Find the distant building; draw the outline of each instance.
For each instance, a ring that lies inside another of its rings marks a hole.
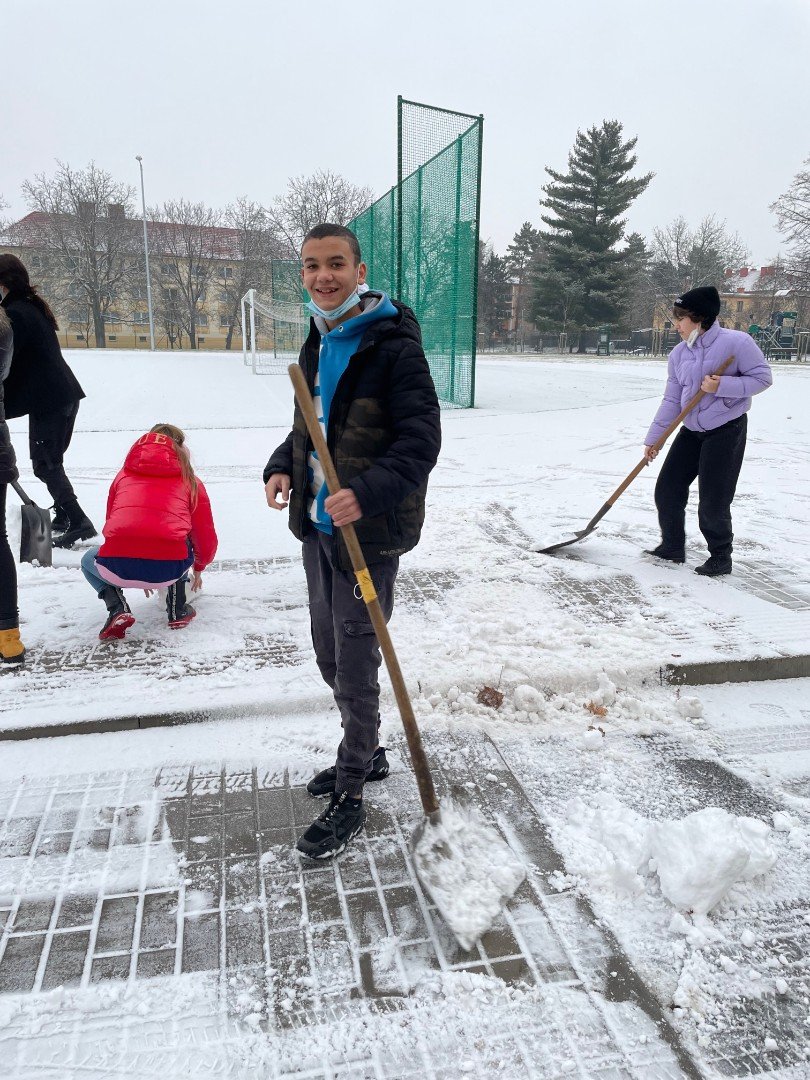
[[[271,259],[247,268],[240,251],[241,237],[239,230],[221,227],[199,227],[192,242],[185,245],[192,253],[185,259],[182,231],[193,232],[193,228],[176,223],[147,221],[156,346],[160,348],[189,348],[190,305],[183,289],[182,274],[201,281],[194,318],[195,347],[208,350],[240,349],[239,298],[250,287],[268,287]],[[33,281],[53,308],[60,326],[59,339],[64,348],[93,347],[97,344],[93,316],[80,282],[70,273],[69,261],[53,240],[53,220],[50,215],[34,211],[12,225],[0,237],[0,252],[16,254],[25,264]],[[104,220],[130,234],[131,270],[124,285],[107,297],[103,321],[107,348],[149,348],[149,321],[143,247],[143,221],[124,217],[122,207],[109,206]]]
[[[765,326],[770,323],[772,315],[787,310],[796,310],[797,298],[787,283],[779,267],[771,265],[758,268],[752,267],[743,267],[737,270],[727,269],[722,283],[717,283],[722,303],[720,317],[725,326],[732,329],[748,330],[750,326]]]

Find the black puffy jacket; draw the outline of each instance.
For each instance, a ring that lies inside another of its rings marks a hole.
[[[9,419],[32,413],[53,412],[85,397],[81,386],[62,355],[56,332],[44,314],[33,301],[8,293],[2,303],[13,329],[14,347],[11,368],[5,383],[5,401],[6,415]]]
[[[435,388],[422,347],[419,326],[412,310],[394,300],[397,315],[371,323],[338,383],[329,412],[327,441],[341,485],[353,489],[364,516],[353,524],[367,561],[371,564],[388,556],[404,554],[418,543],[424,518],[428,476],[437,461],[441,443],[440,412]],[[307,477],[308,455],[312,448],[301,411],[296,404],[292,431],[272,455],[264,471],[265,484],[274,472],[290,475],[292,490],[289,509],[289,528],[299,540],[313,526],[306,513],[310,495]],[[311,392],[314,388],[321,336],[313,320],[299,359]],[[338,529],[333,536],[333,562],[348,572],[352,565]]]
[[[5,422],[4,401],[4,381],[8,374],[12,359],[13,335],[11,324],[1,306],[0,309],[0,483],[9,483],[18,478],[15,454],[10,438],[8,428]]]

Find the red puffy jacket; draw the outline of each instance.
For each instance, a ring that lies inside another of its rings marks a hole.
[[[166,435],[148,432],[130,448],[123,467],[111,484],[103,533],[105,539],[98,554],[103,557],[112,557],[181,560],[187,556],[187,544],[190,539],[194,555],[194,569],[201,572],[213,559],[218,546],[209,498],[203,484],[197,480],[197,503],[193,510],[190,490],[184,481],[174,444]]]

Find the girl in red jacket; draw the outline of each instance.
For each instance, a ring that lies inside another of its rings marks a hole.
[[[130,448],[123,467],[110,487],[102,547],[88,549],[82,559],[82,572],[107,606],[108,617],[99,635],[100,639],[122,638],[135,619],[124,597],[123,588],[141,588],[149,594],[155,589],[166,586],[168,626],[173,629],[185,628],[197,613],[186,601],[187,574],[192,568],[191,591],[200,589],[202,572],[216,555],[217,539],[207,492],[193,471],[183,431],[171,424],[157,424]]]

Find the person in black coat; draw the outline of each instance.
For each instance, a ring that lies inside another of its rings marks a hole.
[[[331,798],[329,806],[297,841],[298,851],[317,859],[336,856],[364,825],[363,784],[384,779],[389,770],[384,748],[379,745],[379,647],[339,527],[353,523],[386,621],[391,617],[399,557],[417,545],[423,524],[428,477],[438,458],[441,440],[439,404],[413,311],[382,293],[363,289],[366,271],[356,236],[344,226],[323,223],[309,231],[302,248],[302,279],[315,318],[298,360],[308,383],[341,486],[337,494],[328,494],[320,461],[310,441],[300,408],[296,405],[291,433],[271,456],[263,473],[268,506],[279,511],[289,506],[289,528],[301,542],[309,599],[311,631],[318,666],[338,705],[343,731],[335,765],[317,773],[306,787],[311,796]]]
[[[30,452],[34,474],[46,485],[54,503],[55,516],[53,524],[54,546],[67,547],[97,534],[94,526],[80,506],[64,468],[64,455],[70,443],[80,401],[85,395],[75,376],[62,355],[57,336],[58,325],[50,308],[31,284],[24,264],[15,255],[3,254],[0,258],[0,301],[12,326],[14,342],[11,366],[5,385],[6,416],[10,419],[28,414]]]
[[[18,478],[15,455],[5,420],[3,383],[8,373],[11,363],[13,340],[13,331],[7,316],[0,306],[0,660],[3,664],[23,661],[25,650],[20,640],[17,600],[17,579],[15,562],[9,544],[6,529],[6,505],[7,485]]]

